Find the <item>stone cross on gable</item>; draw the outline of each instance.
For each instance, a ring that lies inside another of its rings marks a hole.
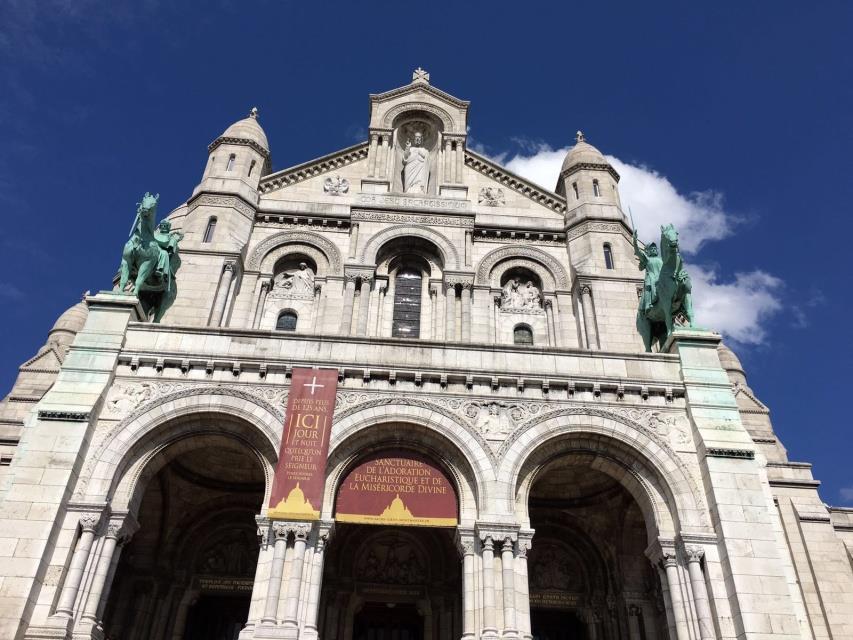
[[[430,77],[429,73],[420,67],[419,67],[413,72],[412,79],[413,82],[424,82],[429,83]]]

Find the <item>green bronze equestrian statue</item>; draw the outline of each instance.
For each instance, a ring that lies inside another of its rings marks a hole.
[[[145,312],[155,323],[160,321],[177,296],[176,273],[182,263],[178,251],[178,244],[183,237],[182,233],[171,230],[171,221],[163,220],[155,230],[156,209],[159,195],[152,195],[146,192],[138,206],[130,237],[124,247],[121,264],[119,290],[124,291],[132,284],[130,292],[139,298]]]
[[[651,352],[653,343],[657,342],[660,350],[677,325],[693,327],[693,314],[691,293],[692,287],[690,278],[686,271],[679,251],[678,234],[673,225],[661,226],[660,255],[656,244],[652,242],[645,246],[645,251],[638,246],[636,230],[633,238],[634,250],[640,261],[639,268],[645,271],[645,279],[637,313],[636,326],[642,338],[646,351]]]

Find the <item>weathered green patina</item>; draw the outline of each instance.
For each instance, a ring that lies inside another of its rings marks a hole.
[[[155,228],[156,209],[159,196],[146,192],[138,206],[130,237],[124,247],[121,264],[119,290],[124,291],[129,287],[131,293],[139,298],[145,312],[155,322],[159,322],[177,296],[177,287],[174,276],[182,263],[178,252],[178,244],[183,237],[182,233],[171,230],[171,221],[164,220]]]
[[[638,308],[636,326],[643,340],[646,351],[650,352],[655,342],[662,347],[677,325],[690,327],[694,326],[691,291],[692,285],[679,251],[678,233],[672,224],[661,227],[660,254],[656,243],[650,243],[643,249],[638,245],[636,230],[634,234],[634,250],[640,261],[639,268],[645,271],[645,281]]]

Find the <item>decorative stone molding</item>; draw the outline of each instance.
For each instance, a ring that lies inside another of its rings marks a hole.
[[[409,111],[421,111],[429,113],[438,117],[441,121],[443,125],[443,131],[447,132],[451,132],[455,131],[454,122],[452,116],[444,109],[429,103],[420,102],[405,102],[390,109],[386,112],[382,120],[381,127],[389,129],[393,126],[395,119],[400,115]],[[463,135],[465,133],[459,132]]]
[[[304,232],[284,231],[271,236],[257,245],[250,255],[247,261],[247,271],[259,271],[265,256],[275,249],[284,245],[301,243],[310,245],[322,252],[329,264],[333,274],[340,274],[343,264],[340,252],[336,245],[321,235],[310,232]]]
[[[74,411],[50,410],[38,410],[38,418],[41,420],[64,421],[79,422],[85,422],[89,420],[90,412]]]
[[[446,216],[411,213],[413,214],[376,211],[370,211],[352,210],[351,221],[362,221],[388,223],[416,224],[434,226],[448,226],[470,228],[474,227],[473,217],[463,216]]]
[[[677,567],[678,563],[676,554],[671,552],[663,552],[661,559],[661,565],[665,568],[673,567]]]
[[[261,193],[268,193],[334,170],[361,160],[367,159],[369,147],[368,141],[353,146],[322,157],[317,159],[288,168],[262,178],[258,188]]]
[[[586,221],[571,228],[566,235],[567,241],[571,241],[589,232],[618,233],[627,237],[627,232],[623,225],[617,222],[608,222]]]
[[[751,450],[728,448],[708,448],[706,451],[706,456],[710,457],[727,458],[744,459],[753,460],[755,457],[755,452]]]
[[[577,163],[560,172],[560,178],[564,179],[577,172],[582,170],[603,171],[608,172],[617,182],[621,179],[618,173],[610,164],[590,163]]]
[[[79,520],[79,523],[83,531],[93,532],[94,533],[98,527],[101,519],[101,514],[88,513],[81,516]]]
[[[697,563],[701,561],[705,554],[704,548],[698,546],[692,545],[686,545],[685,548],[685,552],[688,563],[696,562]]]
[[[219,195],[207,193],[203,193],[190,202],[188,207],[189,213],[201,206],[211,206],[232,208],[247,217],[254,218],[257,209],[239,197],[230,195]]]
[[[313,525],[310,523],[301,523],[287,522],[284,523],[287,533],[292,533],[295,539],[300,540],[307,540]],[[280,523],[275,523],[274,525]]]
[[[275,540],[283,539],[288,536],[290,532],[290,528],[289,523],[284,522],[274,521],[271,526],[272,533]]]
[[[540,264],[546,268],[550,276],[549,280],[556,285],[551,288],[565,289],[569,287],[570,280],[568,274],[558,260],[540,249],[532,247],[522,247],[510,246],[495,249],[486,255],[479,263],[476,274],[476,283],[485,285],[490,283],[490,277],[497,264],[507,259],[527,259]],[[542,287],[549,289],[544,278]],[[529,264],[518,264],[530,268]]]
[[[486,228],[478,227],[476,233],[472,239],[476,242],[490,242],[499,243],[503,245],[511,243],[540,244],[558,246],[565,246],[566,242],[566,238],[564,232],[546,231],[533,231],[526,229]]]
[[[519,193],[531,200],[545,207],[562,214],[566,212],[566,204],[565,199],[553,192],[548,191],[520,177],[515,175],[484,157],[466,148],[465,155],[465,165],[470,167],[476,171],[493,179],[498,183]]]
[[[243,138],[227,136],[220,136],[211,143],[208,147],[208,153],[213,152],[216,148],[222,144],[234,144],[248,146],[260,154],[269,161],[270,155],[269,151],[253,140],[247,138]]]
[[[398,225],[383,230],[371,237],[362,249],[360,262],[365,265],[375,265],[377,253],[383,245],[392,240],[401,237],[417,237],[432,242],[443,255],[445,269],[458,270],[461,266],[459,254],[455,245],[445,236],[439,232],[422,225]]]

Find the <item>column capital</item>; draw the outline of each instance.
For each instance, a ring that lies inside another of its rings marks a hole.
[[[519,531],[518,525],[505,524],[501,523],[477,523],[476,528],[477,534],[482,541],[488,538],[495,542],[502,544],[508,538],[513,543],[518,539]]]
[[[223,271],[228,272],[232,272],[232,273],[236,271],[237,264],[236,260],[226,260],[223,264]]]
[[[285,525],[286,531],[293,534],[295,540],[307,540],[308,537],[313,527],[312,523],[304,523],[286,522]]]
[[[80,516],[79,523],[84,532],[95,532],[101,520],[101,513],[87,513]]]
[[[271,528],[273,536],[276,541],[280,539],[286,539],[289,533],[288,523],[284,522],[273,522]]]
[[[686,545],[684,548],[686,556],[688,563],[700,563],[705,554],[705,550],[702,547],[694,545]]]
[[[673,552],[663,552],[661,559],[661,563],[664,568],[676,567],[678,566],[677,555]]]
[[[578,286],[578,290],[581,295],[591,295],[592,291],[592,287],[590,283],[580,283]]]
[[[455,534],[455,542],[460,555],[464,556],[473,554],[475,550],[476,533],[473,529],[457,527]]]
[[[257,535],[259,544],[262,548],[268,545],[270,536],[271,529],[270,525],[271,523],[270,519],[264,516],[258,515],[255,518],[257,529]]]

